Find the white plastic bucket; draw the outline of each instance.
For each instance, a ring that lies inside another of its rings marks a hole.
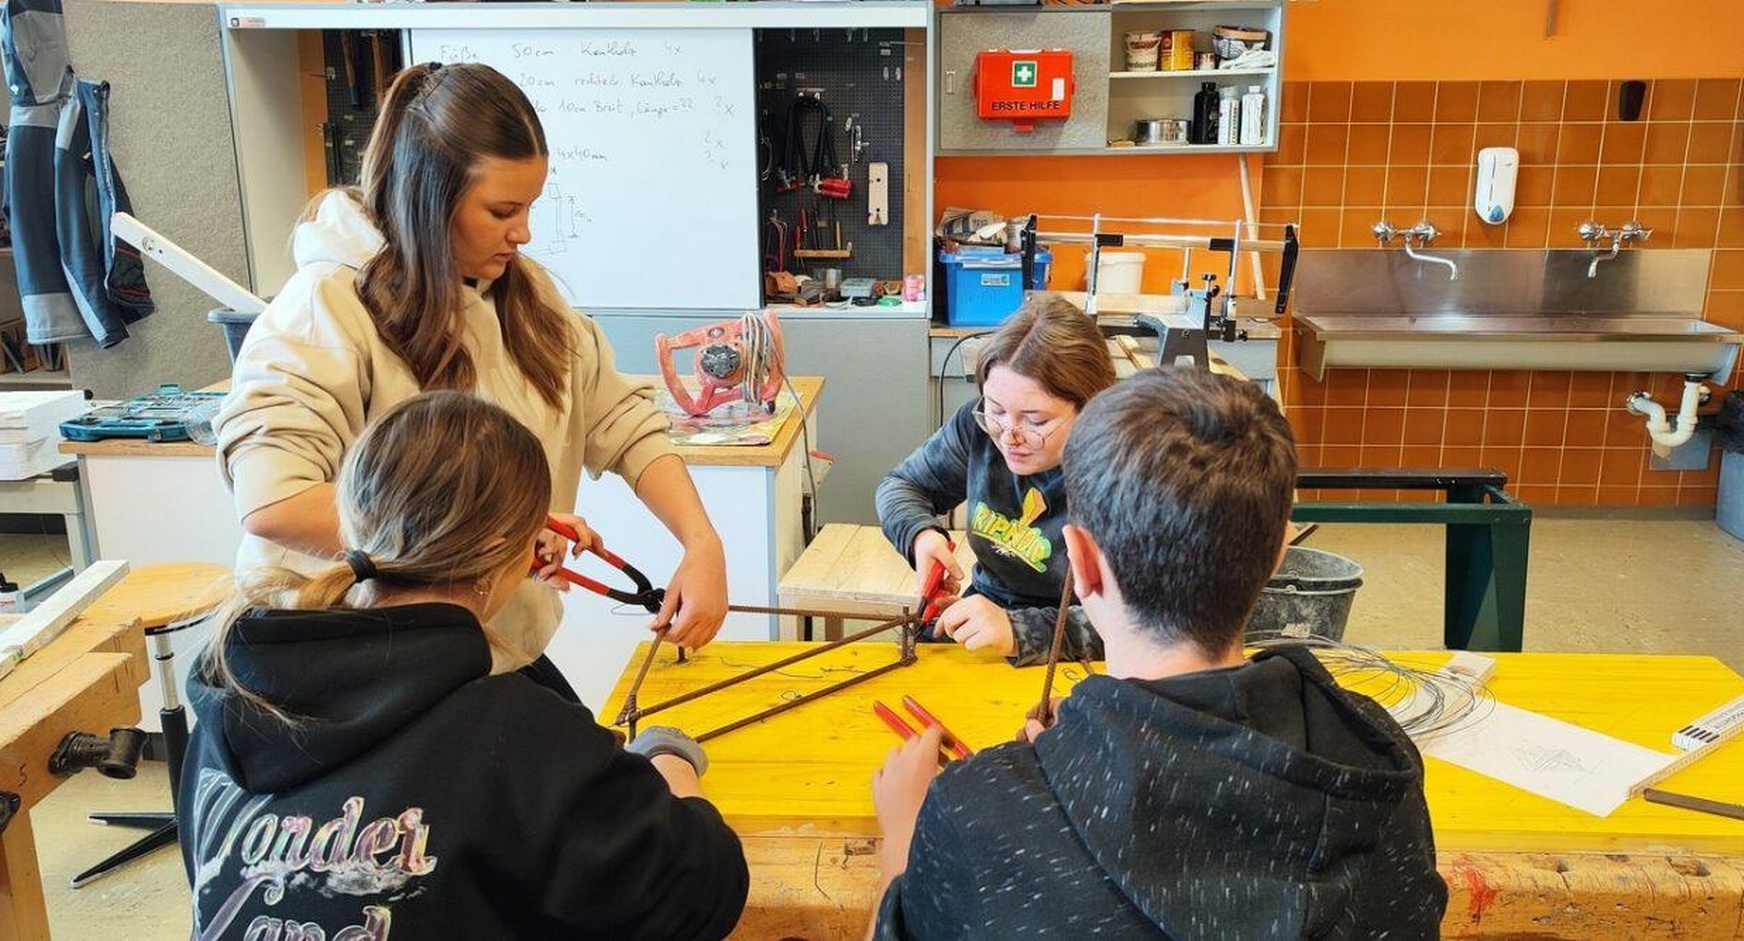
[[[1100,256],[1097,273],[1096,290],[1098,294],[1141,294],[1141,288],[1145,254],[1137,252],[1113,252],[1103,251]],[[1090,254],[1086,253],[1086,268],[1090,263]]]

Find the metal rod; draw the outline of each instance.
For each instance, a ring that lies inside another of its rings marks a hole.
[[[1052,715],[1051,697],[1055,672],[1063,647],[1063,639],[1073,593],[1073,578],[1070,566],[1065,573],[1061,598],[1045,673],[1041,698],[1036,711],[1038,720],[1044,727],[1051,725]]]
[[[814,649],[790,656],[731,678],[715,682],[650,706],[638,709],[626,717],[632,721],[691,701],[698,698],[819,655],[911,621],[913,617],[906,615],[901,618],[881,623],[873,627],[825,644]],[[626,705],[630,701],[629,696],[635,694],[640,684],[640,677],[626,697]]]
[[[838,617],[846,619],[863,619],[868,616],[861,612],[852,612],[831,610],[737,604],[728,605],[728,612],[740,613],[811,617]]]
[[[1123,239],[1124,245],[1165,249],[1209,249],[1214,237],[1162,234],[1124,234]],[[1067,244],[1095,244],[1095,233],[1047,231],[1037,230],[1036,238],[1043,241]],[[1282,240],[1260,239],[1249,239],[1244,242],[1244,251],[1282,252],[1286,243]]]
[[[1242,233],[1242,223],[1238,220],[1233,226],[1227,278],[1225,285],[1223,307],[1227,314],[1233,315],[1233,299],[1236,293],[1236,281],[1240,266],[1240,253],[1243,245],[1241,237]],[[1208,298],[1206,310],[1208,318],[1211,312],[1211,305]]]
[[[661,641],[665,638],[668,628],[657,632],[650,644],[629,690],[627,691],[623,706],[617,719],[618,725],[627,723],[629,738],[633,739],[636,735],[639,712],[637,708],[637,699],[639,691],[648,673]]]
[[[751,715],[694,737],[699,744],[749,725],[768,719],[806,703],[911,664],[913,659],[900,659],[832,685]]]
[[[1075,215],[1038,214],[1038,219],[1082,221],[1100,220],[1105,223],[1132,223],[1162,225],[1194,225],[1223,227],[1228,225],[1231,220],[1227,219],[1148,218],[1144,217],[1118,217],[1099,214],[1091,216]],[[1261,225],[1271,225],[1280,226],[1284,223],[1257,223]]]
[[[1744,805],[1717,801],[1690,795],[1686,795],[1649,788],[1643,791],[1643,797],[1649,802],[1736,819],[1744,820]]]

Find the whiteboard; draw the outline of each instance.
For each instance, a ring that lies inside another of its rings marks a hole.
[[[481,62],[496,68],[522,88],[539,114],[551,155],[545,194],[532,207],[532,240],[522,251],[548,268],[571,303],[582,308],[667,309],[757,309],[761,302],[752,33],[749,29],[687,29],[411,30],[412,61]]]

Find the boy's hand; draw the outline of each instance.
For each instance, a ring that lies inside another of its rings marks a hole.
[[[1002,657],[1012,657],[1016,649],[1014,633],[1008,613],[996,603],[981,595],[973,595],[961,599],[945,609],[938,619],[937,630],[969,650],[987,649]]]
[[[1059,706],[1064,697],[1051,697],[1048,720],[1045,725],[1038,716],[1039,706],[1033,706],[1027,711],[1023,728],[1018,731],[1016,741],[1022,743],[1033,743],[1038,735],[1052,727],[1057,720]]]
[[[875,809],[883,837],[880,849],[880,868],[887,878],[905,870],[916,821],[928,788],[937,771],[942,735],[937,726],[928,726],[916,737],[889,751],[883,766],[873,774],[873,794]]]
[[[945,572],[939,587],[941,595],[953,597],[959,593],[963,577],[963,573],[948,538],[937,529],[930,529],[922,532],[916,537],[911,548],[916,576],[916,592],[925,591],[928,577],[934,563],[943,564]]]

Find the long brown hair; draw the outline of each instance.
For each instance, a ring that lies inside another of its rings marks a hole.
[[[505,411],[468,393],[441,391],[414,396],[372,422],[347,454],[335,483],[342,544],[367,556],[374,569],[373,586],[392,590],[447,589],[495,577],[514,563],[530,565],[532,540],[543,525],[552,487],[543,447],[535,436]],[[217,618],[220,625],[202,660],[202,675],[284,720],[292,721],[281,709],[238,683],[228,664],[225,648],[240,617],[256,608],[319,610],[352,607],[351,592],[361,582],[349,562],[339,561],[311,577],[278,567],[250,573]],[[486,626],[486,640],[509,655],[525,658],[525,652],[511,650]]]
[[[360,198],[385,238],[385,246],[360,269],[358,292],[384,341],[409,365],[422,388],[473,389],[477,380],[474,364],[463,346],[463,283],[452,256],[450,227],[479,162],[485,158],[517,160],[548,155],[544,131],[528,98],[513,82],[487,65],[423,63],[402,70],[391,85],[363,159]],[[562,404],[572,350],[571,315],[540,294],[525,261],[517,257],[492,285],[508,355],[548,405],[555,408]]]
[[[977,385],[984,385],[992,368],[1002,365],[1042,385],[1050,394],[1068,401],[1081,410],[1093,396],[1114,384],[1116,378],[1106,341],[1095,321],[1078,307],[1052,293],[1033,295],[1004,323],[981,351],[977,368]]]

